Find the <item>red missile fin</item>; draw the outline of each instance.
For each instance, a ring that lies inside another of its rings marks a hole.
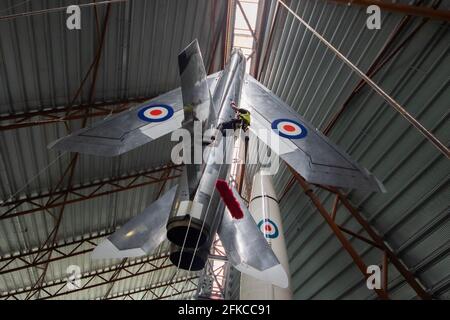
[[[217,180],[216,183],[216,187],[222,199],[226,205],[229,211],[233,218],[238,219],[242,219],[244,215],[239,203],[233,194],[233,193],[226,181],[222,180]]]

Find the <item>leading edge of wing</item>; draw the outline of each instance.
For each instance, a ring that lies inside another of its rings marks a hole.
[[[117,156],[132,150],[142,145],[155,140],[181,127],[184,117],[181,87],[175,89],[143,103],[129,110],[99,121],[88,127],[80,129],[69,135],[52,142],[47,147],[51,149],[108,157]],[[220,71],[207,77],[209,87],[215,89],[216,84],[221,72]],[[154,116],[151,111],[155,111]]]
[[[53,148],[58,150],[83,153],[100,156],[116,156],[122,154],[160,137],[180,127],[183,116],[182,111],[181,90],[178,88],[152,99],[147,101],[129,110],[97,122],[90,126],[76,131],[69,135],[59,139],[49,145],[48,148]]]

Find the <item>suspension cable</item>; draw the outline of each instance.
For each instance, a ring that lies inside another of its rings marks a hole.
[[[344,55],[329,42],[297,14],[287,5],[281,0],[275,0],[284,7],[300,22],[341,59],[370,86],[389,104],[408,121],[412,125],[443,154],[448,158],[450,158],[450,151],[438,138],[429,131],[418,121],[402,106],[380,87],[369,77],[355,65]]]

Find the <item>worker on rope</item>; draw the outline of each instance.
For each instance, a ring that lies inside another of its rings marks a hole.
[[[234,102],[231,102],[231,107],[235,110],[236,114],[235,118],[229,121],[222,123],[219,128],[223,135],[225,135],[225,130],[228,129],[232,129],[234,130],[241,127],[244,132],[247,131],[247,130],[250,125],[250,112],[247,110],[242,108],[238,108]]]

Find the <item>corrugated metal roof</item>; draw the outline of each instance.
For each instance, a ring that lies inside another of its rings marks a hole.
[[[449,161],[373,91],[366,86],[353,98],[329,135],[331,139],[372,172],[385,184],[388,192],[367,194],[357,191],[350,192],[349,197],[378,232],[435,298],[449,299],[450,256],[448,183],[450,171]],[[333,114],[339,110],[360,79],[322,43],[289,14],[276,20],[273,36],[273,42],[267,63],[263,68],[261,81],[270,89],[317,127],[323,130]],[[295,184],[281,203],[286,235],[294,295],[298,299],[367,299],[376,297],[373,291],[368,290],[358,269],[299,186]],[[373,78],[383,88],[397,100],[427,128],[448,146],[450,136],[448,128],[450,65],[449,45],[450,41],[449,23],[429,20],[407,43]],[[366,15],[364,8],[311,0],[307,1],[290,1],[290,7],[361,69],[367,70],[403,15],[382,11],[381,30],[369,30],[365,27]],[[395,299],[412,299],[416,295],[391,266],[389,272],[389,295]],[[352,237],[351,241],[368,264],[379,264],[382,260],[380,251]],[[359,232],[363,231],[345,210],[339,209],[336,220],[346,228]],[[280,195],[292,175],[283,163],[274,180]],[[400,44],[423,19],[414,16],[395,44]],[[327,208],[331,208],[333,199],[328,192],[316,190]],[[247,171],[247,177],[252,177],[258,167],[252,166]],[[439,8],[449,10],[449,2],[442,2]],[[249,154],[255,154],[257,148],[253,145]]]
[[[198,39],[207,68],[215,71],[222,60],[220,48],[213,57],[213,45],[224,19],[226,3],[203,0],[187,1],[131,1],[112,5],[94,95],[94,103],[112,103],[140,98],[150,98],[179,86],[177,54],[194,39]],[[81,9],[81,30],[67,30],[65,11],[0,21],[0,115],[58,108],[68,106],[95,56],[106,6],[97,7],[100,30],[97,30],[94,7]],[[22,198],[46,193],[54,188],[71,160],[71,156],[46,149],[49,143],[67,134],[64,122],[0,132],[0,197],[3,201]],[[112,230],[140,212],[155,199],[161,187],[159,183],[88,200],[66,206],[57,238],[59,244],[85,236],[89,237],[103,230]],[[86,185],[97,181],[129,175],[165,165],[170,157],[170,136],[144,146],[116,158],[108,158],[80,155],[75,170],[72,186]],[[54,219],[50,214],[39,212],[0,221],[0,257],[39,248],[46,240],[54,225]],[[176,267],[172,267],[116,282],[108,296],[120,295],[120,298],[140,298],[145,294],[142,289],[163,284],[174,276]],[[121,261],[91,261],[87,253],[49,263],[45,284],[67,277],[66,268],[70,265],[79,265],[82,272],[102,272],[112,266],[118,266]],[[0,275],[0,293],[33,286],[42,272],[37,267]],[[0,4],[1,15],[72,5],[71,1],[39,1],[20,3],[6,0]],[[108,284],[57,298],[80,299],[91,299],[104,297]],[[173,286],[184,293],[173,298],[190,298],[195,293],[192,282],[178,283]],[[89,104],[89,87],[92,81],[92,73],[74,105]],[[171,287],[161,286],[151,290],[157,295],[164,291],[164,297],[175,292]],[[142,266],[141,272],[153,268],[147,263],[128,268],[132,271]],[[2,270],[23,266],[23,262],[16,260]],[[82,120],[74,120],[69,123],[72,128],[80,127]],[[93,244],[83,243],[77,250],[91,249]],[[188,273],[180,271],[175,279],[186,277]],[[167,252],[169,247],[165,243],[159,252]],[[101,279],[97,277],[88,284],[101,283]],[[175,184],[177,180],[169,180],[165,188]],[[32,205],[22,205],[21,210],[31,209]],[[57,216],[59,207],[49,210]],[[153,294],[147,292],[145,299],[154,298]],[[87,194],[96,188],[92,188],[82,191]],[[87,124],[100,120],[90,118]],[[64,248],[66,253],[76,246]],[[111,273],[101,273],[107,279]],[[58,286],[47,289],[53,292]],[[122,270],[120,277],[128,274]],[[26,294],[16,296],[24,299]],[[120,293],[130,293],[127,297]],[[53,257],[61,256],[56,252]]]
[[[448,184],[450,169],[448,160],[368,88],[363,88],[351,101],[329,136],[355,159],[374,173],[388,188],[387,194],[365,194],[353,191],[349,197],[409,268],[413,270],[425,287],[438,298],[449,299],[449,217]],[[120,101],[140,97],[151,97],[178,86],[176,53],[194,38],[198,38],[207,65],[211,60],[213,20],[217,26],[225,12],[225,1],[160,1],[134,1],[113,5],[95,95],[95,103]],[[82,9],[82,31],[68,31],[65,27],[65,14],[60,12],[0,22],[0,115],[67,106],[93,59],[98,40],[93,9]],[[347,98],[359,80],[339,59],[288,14],[276,20],[271,49],[260,80],[321,130]],[[295,299],[363,299],[376,297],[365,286],[359,271],[299,187],[295,185],[282,200],[281,207],[285,226]],[[430,20],[373,79],[377,82],[441,140],[448,144],[449,134],[445,127],[448,116],[449,86],[449,25]],[[18,191],[16,198],[45,193],[55,186],[70,161],[69,155],[61,155],[46,148],[48,143],[66,134],[64,126],[60,123],[0,132],[0,198],[5,200]],[[289,5],[363,70],[367,69],[403,15],[383,12],[381,30],[369,30],[364,27],[366,15],[362,8],[312,0],[293,1]],[[160,185],[150,185],[66,206],[58,239],[59,245],[113,229],[137,214],[157,196]],[[75,171],[73,185],[81,185],[162,166],[170,150],[168,138],[113,159],[81,155]],[[36,249],[50,234],[54,221],[49,214],[36,213],[0,221],[0,257]],[[169,287],[159,286],[174,277],[174,267],[115,282],[109,297],[141,299],[148,287],[158,294],[170,295],[176,291]],[[83,273],[101,274],[108,279],[114,274],[108,268],[120,266],[120,261],[91,261],[87,253],[50,263],[45,283],[53,290],[51,282],[66,278],[66,267],[72,264],[80,266]],[[0,292],[33,286],[41,272],[39,268],[28,268],[12,273],[0,275]],[[66,5],[69,1],[43,1],[37,0],[4,12],[14,1],[0,3],[0,13],[5,14]],[[416,295],[390,268],[390,296],[408,300]],[[109,286],[103,285],[57,298],[97,299],[105,296]],[[379,252],[352,238],[352,243],[369,263],[379,263],[381,256]],[[282,163],[274,184],[281,194],[290,177],[288,169]],[[338,221],[346,227],[359,231],[343,210],[338,211]],[[396,43],[401,42],[420,22],[421,18],[413,18]],[[195,286],[189,282],[179,282],[173,287],[187,291]],[[75,104],[87,103],[89,99],[87,86]],[[330,208],[332,200],[325,192],[317,190],[323,201]],[[258,167],[250,165],[245,172],[250,178]],[[14,268],[24,264],[17,260],[6,268]],[[214,2],[218,6],[215,17],[210,16]],[[92,244],[83,243],[79,250],[92,248]],[[102,6],[99,10],[100,23],[106,9]],[[188,275],[180,271],[176,278],[182,280]],[[443,2],[439,9],[449,9],[449,3]],[[146,263],[141,271],[151,270],[152,266]],[[70,122],[73,127],[81,125],[79,120]],[[193,292],[172,297],[191,297]],[[221,50],[217,50],[216,64],[220,59]],[[91,284],[101,283],[98,276]],[[138,268],[131,266],[129,270],[134,273]],[[160,252],[168,251],[165,243]],[[167,183],[166,188],[174,184],[174,180]],[[148,292],[145,299],[154,297]],[[129,274],[122,270],[121,277]],[[271,14],[275,12],[273,0]],[[70,251],[75,245],[63,249]]]

